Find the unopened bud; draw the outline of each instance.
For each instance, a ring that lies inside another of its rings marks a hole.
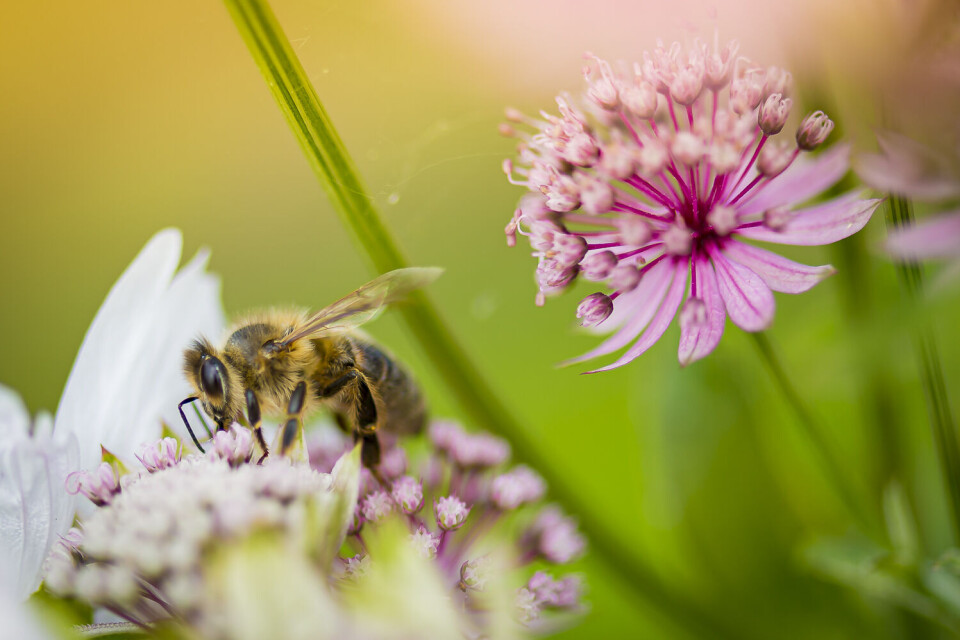
[[[609,317],[613,310],[613,300],[605,294],[597,292],[590,295],[583,299],[577,308],[576,317],[581,320],[581,326],[588,327],[592,327],[598,325]]]
[[[707,223],[713,226],[715,232],[722,236],[726,236],[738,226],[737,216],[737,212],[735,208],[723,205],[717,205],[707,214]]]
[[[624,292],[629,292],[636,288],[639,283],[641,278],[641,274],[639,270],[635,265],[629,264],[621,264],[612,270],[609,282],[610,286],[617,291]]]
[[[775,93],[768,96],[766,100],[761,104],[758,115],[758,124],[765,135],[770,136],[777,134],[782,130],[789,116],[792,100],[785,98],[779,93]]]
[[[822,111],[815,111],[807,116],[801,124],[797,132],[796,137],[797,143],[799,148],[804,151],[810,151],[816,148],[823,143],[834,127],[833,121]]]

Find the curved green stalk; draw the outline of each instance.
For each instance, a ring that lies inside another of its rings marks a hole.
[[[939,459],[952,527],[951,536],[955,545],[960,535],[960,485],[957,481],[960,476],[960,444],[949,403],[935,336],[928,320],[922,318],[915,330],[914,345],[920,366],[921,379],[935,446]],[[909,261],[897,261],[897,270],[911,304],[923,293],[923,273],[918,263]],[[891,195],[888,199],[888,223],[895,228],[912,225],[913,221],[911,202],[902,196]]]
[[[464,410],[477,424],[509,440],[518,459],[528,462],[542,473],[555,496],[577,515],[596,555],[633,590],[677,624],[697,637],[743,637],[742,633],[733,632],[701,606],[668,586],[662,580],[607,528],[599,524],[593,511],[579,498],[533,443],[486,383],[427,297],[421,292],[415,292],[410,303],[399,308],[405,323]],[[341,218],[378,273],[406,266],[406,261],[381,221],[352,161],[276,19],[265,0],[225,0],[226,6],[315,172]]]
[[[877,536],[880,528],[876,520],[870,517],[863,508],[855,490],[851,485],[840,464],[831,452],[831,448],[825,440],[817,422],[790,381],[778,359],[767,335],[763,332],[750,333],[764,362],[771,374],[778,388],[796,415],[808,441],[812,446],[826,477],[847,509],[866,535]]]

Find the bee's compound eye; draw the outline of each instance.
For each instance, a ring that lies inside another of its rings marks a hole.
[[[202,362],[200,370],[200,386],[202,391],[207,395],[209,399],[219,404],[224,399],[224,385],[225,371],[221,362],[215,358],[209,357]]]

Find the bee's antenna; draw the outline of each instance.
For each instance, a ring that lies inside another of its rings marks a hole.
[[[201,453],[206,453],[194,433],[188,421],[182,408],[184,404],[191,403],[199,399],[198,397],[189,397],[179,403],[178,409],[182,419],[189,433],[195,444]]]

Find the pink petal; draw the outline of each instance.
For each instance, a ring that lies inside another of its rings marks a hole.
[[[684,326],[681,321],[681,334],[678,352],[678,358],[681,365],[685,366],[704,357],[713,351],[722,337],[726,316],[725,309],[719,291],[716,275],[708,260],[704,259],[695,259],[694,264],[698,286],[698,297],[705,303],[707,318],[703,325]]]
[[[594,349],[578,357],[562,362],[560,366],[573,364],[611,353],[623,347],[636,337],[648,324],[663,300],[674,274],[674,268],[667,258],[654,265],[645,273],[636,289],[622,296],[615,301],[615,315],[617,307],[621,307],[631,314],[624,325],[617,333]],[[599,326],[605,326],[606,321]]]
[[[654,319],[637,341],[614,363],[587,373],[594,373],[610,370],[627,364],[645,352],[663,335],[676,313],[682,300],[686,284],[686,273],[688,261],[684,260],[676,263],[669,263],[673,283]]]
[[[837,182],[848,171],[850,145],[837,145],[811,160],[806,156],[801,156],[785,171],[755,191],[753,198],[749,197],[737,207],[741,215],[760,213],[774,207],[793,204],[802,202],[820,193]]]
[[[832,265],[809,266],[794,262],[772,252],[737,241],[730,241],[723,245],[722,252],[728,257],[746,267],[760,276],[770,289],[780,292],[793,294],[805,292],[822,280],[836,272]]]
[[[911,227],[892,232],[886,241],[886,249],[893,257],[911,259],[946,258],[960,256],[960,210],[955,210]]]
[[[771,290],[758,275],[746,267],[728,259],[713,245],[708,245],[707,250],[713,261],[719,284],[719,289],[728,314],[735,324],[746,331],[759,331],[767,328],[772,322],[775,306]]]
[[[921,200],[943,200],[960,194],[960,182],[949,158],[903,135],[888,131],[877,133],[877,139],[881,150],[880,154],[859,154],[855,161],[855,170],[865,183],[879,190],[902,194]]]
[[[829,244],[845,238],[855,233],[864,227],[881,200],[877,199],[861,199],[857,193],[850,192],[828,202],[812,207],[794,212],[794,216],[782,231],[775,231],[764,226],[737,229],[735,233],[748,238],[773,243],[808,246]]]

